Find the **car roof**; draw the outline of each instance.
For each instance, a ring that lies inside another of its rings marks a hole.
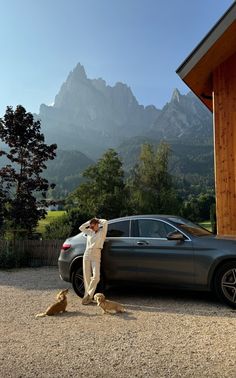
[[[135,215],[122,217],[118,218],[112,219],[109,220],[109,224],[110,222],[112,223],[118,221],[122,221],[134,219],[134,220],[137,219],[143,218],[161,219],[165,220],[171,218],[179,218],[177,219],[181,218],[175,215],[167,215],[159,214],[161,215],[155,214],[138,214],[140,215]]]

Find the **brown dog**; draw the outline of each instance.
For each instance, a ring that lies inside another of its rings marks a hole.
[[[59,292],[56,297],[58,301],[49,307],[47,309],[44,313],[40,313],[35,316],[37,317],[43,317],[48,315],[49,316],[57,314],[61,312],[66,312],[67,303],[67,299],[66,294],[67,294],[69,289],[66,289]]]
[[[98,306],[103,310],[103,314],[112,312],[121,313],[125,312],[125,308],[120,304],[116,302],[108,300],[106,300],[104,294],[100,293],[96,293],[98,294],[95,294],[94,299],[97,303],[97,307]]]

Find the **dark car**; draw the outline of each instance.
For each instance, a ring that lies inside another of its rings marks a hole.
[[[164,215],[140,215],[114,219],[108,222],[108,229],[107,236],[102,253],[101,274],[101,281],[102,285],[115,283],[156,284],[162,287],[171,287],[195,290],[214,291],[224,302],[236,309],[236,240],[220,238],[200,226],[180,217]],[[59,270],[61,278],[66,281],[71,282],[76,293],[80,296],[84,294],[82,260],[86,244],[86,234],[81,233],[66,240],[62,247],[59,258]]]

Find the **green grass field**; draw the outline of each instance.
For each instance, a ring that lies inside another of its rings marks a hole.
[[[45,219],[40,220],[36,231],[42,234],[44,232],[46,225],[47,225],[52,221],[55,219],[60,217],[66,213],[66,211],[48,211]]]

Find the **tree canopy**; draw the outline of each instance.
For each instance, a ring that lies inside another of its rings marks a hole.
[[[107,218],[113,218],[121,215],[125,208],[125,203],[126,199],[124,194],[125,192],[124,173],[122,168],[122,164],[117,153],[113,149],[109,149],[98,161],[96,164],[91,166],[84,171],[83,175],[87,181],[81,184],[76,191],[72,194],[73,202],[78,208],[80,212]]]
[[[20,230],[27,235],[31,234],[33,230],[36,226],[40,218],[45,216],[44,199],[50,186],[48,181],[40,175],[46,167],[45,162],[53,159],[56,155],[55,151],[57,147],[56,144],[46,145],[44,136],[41,132],[41,126],[40,121],[34,121],[33,115],[25,110],[24,106],[18,105],[14,111],[12,107],[8,107],[4,116],[0,121],[0,138],[5,144],[5,149],[0,151],[0,156],[6,156],[9,162],[0,169],[0,173],[2,200],[2,205],[4,208],[4,217],[6,221],[8,229],[15,231]]]
[[[169,145],[163,141],[155,151],[151,144],[143,144],[142,146],[139,160],[133,172],[133,176],[129,183],[131,201],[134,212],[146,214],[151,213],[161,214],[166,213],[171,213],[172,214],[177,212],[179,207],[179,203],[173,183],[172,178],[168,171],[169,156],[171,151]]]

